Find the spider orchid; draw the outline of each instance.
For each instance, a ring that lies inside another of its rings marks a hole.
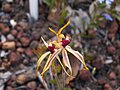
[[[63,69],[68,76],[70,76],[70,74],[68,74],[65,68],[60,59],[58,55],[61,51],[63,49],[59,48],[61,49],[55,49],[55,45],[54,44],[53,45],[51,41],[48,45],[45,40],[41,37],[41,38],[48,50],[48,52],[44,53],[39,59],[37,63],[36,75],[37,74],[38,76],[38,71],[41,64],[44,59],[49,55],[48,59],[45,65],[41,74],[42,77],[43,75],[50,67],[52,63],[52,62],[55,58],[56,57],[61,65]],[[71,77],[72,77],[72,76],[71,75]]]
[[[60,48],[62,53],[63,61],[64,65],[70,70],[70,75],[72,75],[72,70],[68,56],[67,52],[71,53],[73,55],[84,65],[84,69],[87,70],[88,70],[87,66],[86,65],[83,57],[79,52],[74,50],[68,45],[70,42],[70,36],[68,35],[66,35],[66,37],[62,34],[61,33],[63,30],[64,29],[70,24],[70,20],[68,20],[67,24],[66,24],[61,28],[57,31],[59,32],[54,32],[56,31],[50,28],[48,29],[55,34],[56,34],[58,40],[53,42],[57,49],[58,48],[59,49]]]
[[[41,74],[42,75],[49,69],[51,65],[53,60],[56,58],[57,58],[61,65],[63,69],[67,75],[72,77],[72,69],[69,59],[67,52],[71,53],[73,55],[83,64],[85,69],[88,70],[87,66],[86,65],[83,57],[79,52],[74,50],[68,45],[70,42],[70,36],[68,35],[66,35],[66,37],[62,34],[61,33],[63,30],[64,29],[70,24],[70,19],[63,27],[58,30],[58,32],[55,32],[53,29],[49,28],[51,32],[52,32],[57,36],[57,40],[49,43],[48,45],[43,38],[41,38],[45,45],[48,49],[49,51],[42,55],[39,59],[37,63],[37,73],[39,68],[39,67],[41,64],[41,63],[45,58],[46,57],[49,55],[48,59],[45,65]],[[62,52],[63,64],[61,61],[58,55],[61,51]],[[64,66],[65,66],[69,69],[70,73],[70,74],[67,72]]]

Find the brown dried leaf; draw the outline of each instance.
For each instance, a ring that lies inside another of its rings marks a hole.
[[[71,54],[70,53],[69,57],[72,69],[73,73],[72,77],[73,76],[71,79],[71,77],[67,77],[66,82],[66,84],[70,84],[68,83],[75,78],[72,78],[75,77],[78,73],[80,69],[80,64],[81,64],[77,58],[76,58]]]

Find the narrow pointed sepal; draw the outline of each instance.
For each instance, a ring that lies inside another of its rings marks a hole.
[[[57,35],[57,33],[56,33],[54,29],[53,31],[53,29],[49,27],[49,30],[52,32]]]
[[[52,62],[55,58],[61,51],[61,49],[56,50],[52,55],[51,53],[45,65],[41,74],[42,75],[49,69],[52,63]]]
[[[48,45],[46,41],[41,37],[42,40],[46,47],[48,48]]]
[[[83,64],[85,69],[88,70],[88,68],[85,63],[83,56],[77,51],[73,50],[70,46],[66,46],[65,49],[72,54]]]
[[[58,37],[60,35],[64,28],[65,29],[70,23],[70,18],[67,23],[62,27],[61,27],[57,33]]]
[[[65,65],[70,71],[70,75],[72,75],[72,70],[68,56],[67,51],[64,49],[62,50],[63,62]]]
[[[37,77],[38,75],[38,71],[40,66],[42,62],[45,58],[46,57],[51,53],[49,52],[44,53],[38,60],[37,62],[36,73]]]

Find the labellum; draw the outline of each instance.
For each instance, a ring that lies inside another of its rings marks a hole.
[[[52,46],[48,46],[48,50],[52,53],[54,53],[55,46],[53,44]]]
[[[67,46],[70,42],[70,40],[68,40],[64,39],[63,41],[62,39],[62,45],[63,47]]]

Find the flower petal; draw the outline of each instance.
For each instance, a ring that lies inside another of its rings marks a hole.
[[[81,62],[84,66],[87,71],[88,69],[85,63],[83,56],[77,51],[73,50],[70,46],[67,46],[65,47],[67,51],[74,55],[77,59],[81,61]]]
[[[48,46],[48,45],[45,40],[41,37],[41,38],[44,43],[47,48]]]
[[[63,62],[65,65],[66,66],[69,68],[71,76],[72,74],[72,70],[69,60],[67,52],[65,49],[62,50]]]
[[[50,52],[47,52],[45,53],[38,59],[37,64],[36,71],[36,75],[38,75],[38,70],[40,66],[42,61],[44,60],[46,56],[50,54]]]
[[[60,50],[56,50],[53,54],[51,54],[46,63],[41,74],[42,75],[48,70],[51,65],[52,62],[55,58],[61,51],[61,49],[58,49]]]
[[[57,37],[58,36],[61,34],[62,30],[66,28],[70,23],[70,18],[67,23],[68,24],[66,24],[62,27],[61,27],[57,33]]]
[[[73,76],[69,74],[66,70],[59,57],[60,56],[55,57],[57,58],[60,64],[65,72],[69,77],[74,78]]]
[[[49,30],[52,32],[57,35],[57,33],[56,33],[54,29],[53,31],[53,29],[49,27]]]

